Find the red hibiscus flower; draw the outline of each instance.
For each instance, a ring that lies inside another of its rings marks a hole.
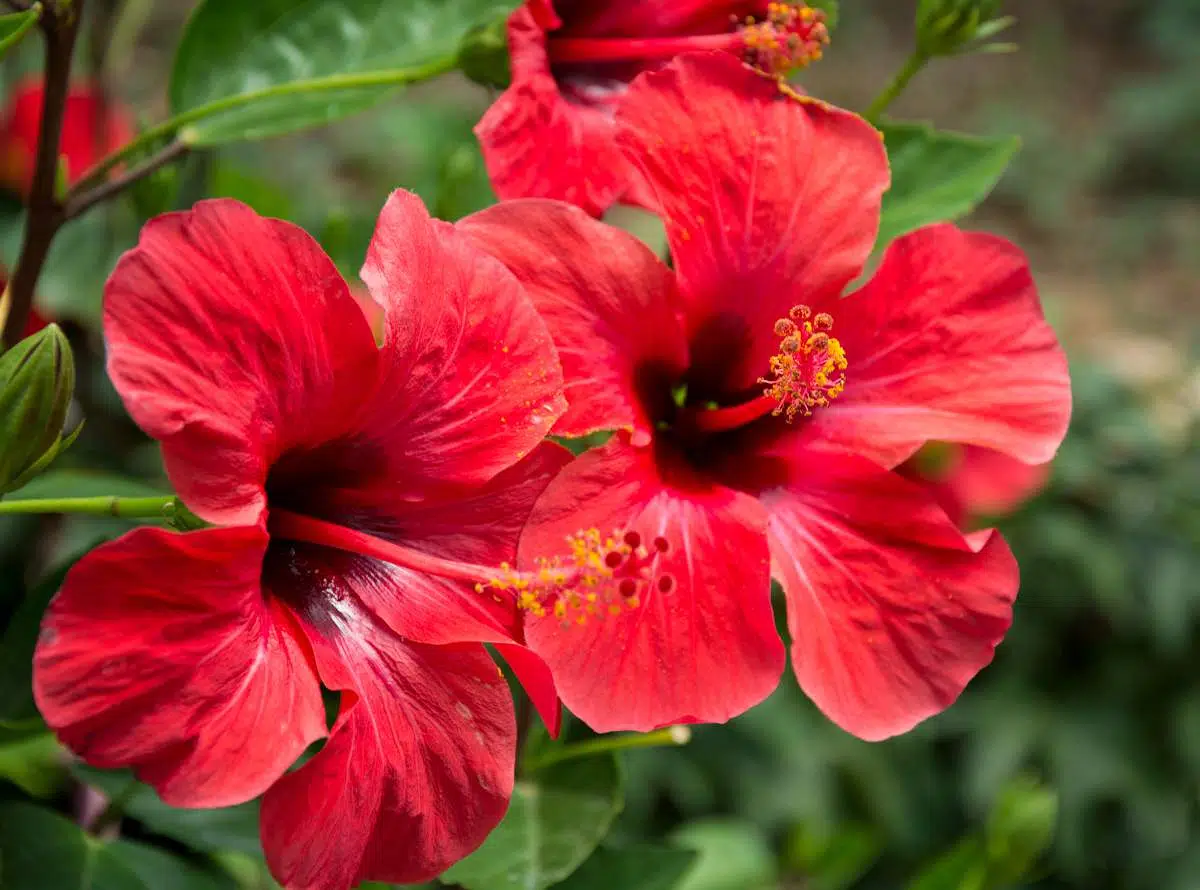
[[[924,483],[950,517],[964,527],[980,517],[1002,516],[1014,511],[1045,487],[1051,472],[1051,464],[1030,465],[993,450],[966,445],[931,443],[897,469],[905,477]]]
[[[375,331],[333,264],[305,232],[225,199],[153,220],[107,284],[105,318],[111,376],[136,422],[161,443],[169,476],[191,510],[217,527],[183,534],[145,527],[92,552],[74,568],[48,612],[35,660],[35,691],[43,716],[67,745],[97,767],[129,766],[175,807],[225,806],[263,794],[262,836],[269,867],[293,890],[342,890],[364,879],[411,883],[431,877],[478,846],[505,812],[513,781],[515,724],[508,687],[481,642],[496,643],[552,723],[557,703],[543,665],[515,642],[518,614],[510,601],[480,596],[473,586],[486,567],[515,557],[517,537],[535,498],[564,463],[562,448],[539,444],[562,410],[561,375],[548,332],[513,275],[447,225],[431,220],[415,196],[397,192],[384,208],[363,273],[381,322]],[[328,733],[320,686],[341,692],[337,721]],[[286,772],[311,743],[328,735],[323,748],[297,771]]]
[[[803,688],[832,720],[856,735],[875,740],[903,731],[950,704],[990,657],[1009,625],[1018,569],[1003,539],[989,531],[965,538],[922,488],[889,471],[931,439],[969,442],[1034,464],[1049,460],[1066,431],[1070,401],[1066,361],[1043,315],[1025,259],[1011,243],[939,224],[902,239],[890,248],[873,280],[843,299],[873,248],[889,172],[882,140],[862,119],[815,101],[795,97],[726,55],[687,55],[635,82],[617,114],[617,142],[653,189],[666,221],[674,272],[633,237],[560,202],[528,200],[493,207],[459,226],[516,272],[533,296],[559,345],[570,406],[556,430],[569,437],[616,428],[616,437],[567,466],[536,506],[521,543],[521,563],[539,568],[547,583],[525,593],[528,643],[549,662],[565,704],[596,729],[645,729],[683,721],[724,721],[765,697],[776,684],[786,657],[773,620],[769,591],[773,575],[786,592],[794,669]],[[574,559],[561,543],[583,523],[611,535],[613,545],[584,583],[556,588]]]
[[[615,142],[614,111],[632,79],[641,72],[662,66],[684,50],[722,49],[773,75],[781,75],[819,57],[828,37],[821,13],[802,4],[751,0],[530,0],[509,19],[512,85],[484,116],[477,129],[494,188],[502,198],[545,197],[569,201],[598,216],[618,201],[650,207],[653,198]]]
[[[59,152],[65,164],[68,182],[73,182],[100,160],[132,139],[135,132],[130,115],[121,107],[107,100],[97,88],[91,85],[80,84],[72,87],[67,98]],[[10,99],[0,127],[0,184],[22,195],[27,195],[32,182],[39,138],[45,87],[40,79],[30,79],[19,83]]]

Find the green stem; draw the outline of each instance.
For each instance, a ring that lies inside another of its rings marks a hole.
[[[532,772],[561,762],[594,756],[613,751],[642,748],[683,746],[691,740],[691,730],[686,726],[674,726],[649,733],[631,733],[600,737],[552,749],[538,757],[530,758],[525,764],[525,772]]]
[[[0,514],[77,514],[128,519],[165,518],[171,514],[176,500],[174,496],[131,498],[105,496],[98,497],[18,500],[0,501]]]
[[[304,94],[374,87],[399,86],[420,82],[456,70],[458,63],[457,55],[451,54],[416,67],[354,74],[337,74],[326,77],[284,83],[215,100],[180,113],[139,134],[134,140],[100,161],[72,189],[69,198],[76,196],[103,179],[109,171],[159,141],[173,136],[186,127],[207,118],[263,101]],[[189,142],[187,134],[183,134],[182,142]]]
[[[918,50],[913,52],[904,65],[884,91],[875,98],[863,115],[871,123],[878,123],[879,119],[883,113],[901,94],[907,87],[912,79],[918,74],[929,61],[929,57]]]

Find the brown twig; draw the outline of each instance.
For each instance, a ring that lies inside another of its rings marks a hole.
[[[21,251],[9,288],[9,310],[2,334],[3,343],[9,345],[19,340],[26,327],[37,282],[54,238],[63,221],[62,210],[55,193],[58,176],[59,151],[73,56],[84,0],[76,0],[64,9],[57,4],[47,4],[42,13],[41,25],[44,35],[45,59],[43,111],[34,173],[28,203],[28,212]]]
[[[119,193],[138,181],[185,155],[190,149],[184,142],[173,141],[159,151],[128,171],[109,180],[77,194],[69,192],[63,210],[63,221],[69,221],[81,215],[95,205]]]

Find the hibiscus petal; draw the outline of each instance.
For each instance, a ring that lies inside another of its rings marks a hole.
[[[551,332],[562,363],[569,406],[554,430],[564,436],[580,436],[602,430],[626,429],[633,433],[636,445],[648,443],[654,422],[646,409],[650,403],[671,399],[670,382],[679,379],[687,364],[687,348],[680,318],[674,274],[650,249],[632,235],[592,219],[578,209],[558,202],[532,200],[502,203],[458,222],[458,228],[507,266],[524,285]]]
[[[675,588],[666,594],[652,585],[640,594],[640,604],[612,616],[602,602],[598,614],[581,625],[553,617],[529,618],[526,633],[529,646],[550,665],[565,705],[596,731],[627,729],[643,731],[678,723],[725,721],[764,699],[777,684],[786,657],[775,627],[770,600],[765,515],[754,499],[699,479],[664,455],[658,464],[651,449],[635,449],[620,436],[602,448],[584,454],[559,476],[537,505],[521,544],[521,566],[532,565],[536,557],[562,554],[565,537],[590,524],[606,532],[615,528],[636,530],[649,543],[656,535],[666,538],[673,548],[660,560],[656,577],[671,574]]]
[[[565,200],[597,216],[617,202],[635,180],[635,170],[616,146],[611,116],[613,105],[626,88],[621,82],[590,86],[586,91],[573,90],[574,102],[567,102],[551,72],[547,52],[544,25],[539,25],[530,9],[522,7],[509,20],[509,38],[513,82],[481,119],[476,129],[493,187],[502,199],[541,197]]]
[[[942,482],[945,491],[967,516],[998,516],[1012,512],[1048,484],[1051,472],[1051,464],[1029,465],[997,452],[972,446],[964,446],[961,451],[961,459]]]
[[[876,239],[882,195],[890,182],[886,155],[880,134],[856,116],[790,92],[771,79],[760,76],[730,55],[709,53],[684,55],[660,71],[637,79],[618,109],[618,143],[648,180],[665,220],[672,254],[688,309],[694,363],[709,373],[701,386],[737,390],[753,387],[779,346],[773,323],[801,302],[820,312],[833,302],[861,271]]]
[[[479,484],[516,463],[539,444],[565,409],[562,375],[550,334],[517,280],[500,262],[486,255],[448,224],[431,220],[420,199],[408,192],[395,192],[384,207],[361,275],[375,301],[387,311],[383,356],[385,376],[375,398],[365,408],[360,440],[375,444],[388,463],[387,477],[403,480],[413,500],[451,484]]]
[[[325,685],[343,691],[341,712],[328,743],[312,760],[280,780],[263,798],[261,835],[272,874],[292,890],[346,890],[364,879],[410,884],[430,879],[478,847],[505,813],[512,789],[515,760],[515,723],[507,684],[481,645],[427,646],[402,642],[350,596],[313,607],[304,621]]]
[[[807,474],[763,491],[759,497],[770,513],[769,536],[774,570],[787,595],[793,666],[802,688],[832,721],[862,739],[877,740],[899,734],[949,706],[990,659],[1011,622],[1011,609],[1018,587],[1018,567],[1001,536],[988,531],[965,539],[922,488],[860,458],[840,455],[810,456]]]
[[[696,34],[720,34],[731,30],[731,19],[742,20],[751,15],[761,20],[766,17],[769,0],[607,0],[601,3],[559,1],[556,6],[567,21],[567,30],[573,35],[596,37],[623,37],[644,38]]]
[[[325,717],[314,665],[292,617],[276,602],[264,598],[258,581],[267,535],[256,528],[212,529],[182,535],[145,527],[93,551],[74,568],[46,614],[34,662],[34,685],[39,710],[62,741],[89,762],[100,767],[130,766],[172,806],[217,807],[240,803],[259,795],[287,769],[310,743],[326,734]]]
[[[1050,479],[1052,464],[1029,465],[996,451],[971,446],[931,443],[911,459],[896,468],[901,475],[923,485],[952,519],[962,527],[981,517],[1002,516],[1013,512],[1044,488]]]
[[[139,245],[121,258],[105,290],[105,321],[109,373],[135,421],[162,444],[167,470],[176,489],[192,511],[212,523],[248,525],[258,522],[267,503],[263,489],[269,462],[290,444],[327,439],[346,412],[346,393],[370,392],[376,372],[377,350],[367,321],[332,262],[310,236],[292,224],[261,217],[235,200],[202,201],[191,211],[158,217],[143,228]]]
[[[1070,421],[1071,399],[1067,360],[1044,316],[1026,258],[1014,245],[996,236],[963,232],[948,224],[928,227],[896,241],[886,253],[882,266],[869,284],[846,299],[836,315],[836,330],[848,357],[846,392],[804,424],[798,448],[827,448],[856,452],[886,466],[895,466],[929,440],[966,443],[1002,452],[1030,464],[1046,463],[1054,456]]]

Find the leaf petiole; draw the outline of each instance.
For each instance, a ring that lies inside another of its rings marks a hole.
[[[524,765],[526,772],[533,772],[555,764],[576,759],[591,757],[610,752],[639,748],[674,747],[686,745],[691,740],[691,729],[686,726],[672,726],[667,728],[648,733],[627,733],[600,737],[551,749],[526,761]]]
[[[177,511],[177,497],[173,496],[133,498],[111,496],[76,498],[35,499],[0,501],[0,514],[16,515],[59,514],[74,514],[132,519],[171,519]]]

